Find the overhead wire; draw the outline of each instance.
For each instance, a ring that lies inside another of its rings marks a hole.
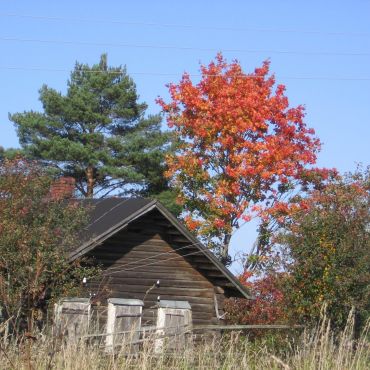
[[[253,53],[263,53],[297,55],[302,55],[306,56],[310,55],[317,56],[347,56],[366,57],[370,56],[370,52],[341,52],[319,51],[299,51],[264,49],[266,50],[230,48],[208,48],[184,46],[168,45],[137,44],[133,43],[118,43],[96,42],[72,40],[39,39],[33,38],[5,37],[1,35],[0,41],[11,42],[41,43],[52,44],[68,45],[91,46],[117,47],[161,49],[172,50],[194,51],[217,52],[221,51],[224,52]]]
[[[168,259],[156,261],[147,264],[136,266],[130,269],[124,269],[129,265],[148,260],[155,258],[159,256],[171,254],[183,249],[191,247],[200,244],[202,249],[202,243],[203,242],[199,241],[179,248],[177,248],[172,251],[168,252],[164,252],[151,256],[124,264],[123,266],[118,266],[111,269],[106,273],[103,274],[104,277],[106,277],[116,273],[134,270],[139,268],[143,268],[160,262],[164,262],[191,255],[201,253],[205,253],[210,249],[203,249],[198,251],[183,255],[179,255],[175,257]],[[249,223],[246,221],[243,223],[231,233],[231,237],[247,224]],[[305,211],[303,210],[297,211],[293,214],[298,214]]]
[[[163,260],[158,261],[154,261],[151,263],[146,264],[138,266],[135,266],[131,268],[127,269],[123,269],[115,271],[113,271],[112,273],[108,273],[102,275],[105,276],[103,277],[110,276],[117,273],[135,270],[140,268],[144,268],[148,266],[150,266],[156,264],[160,262],[165,262],[179,258],[183,258],[188,256],[202,253],[204,254],[206,253],[205,250],[200,250],[195,252],[194,252],[183,255],[178,255],[174,257]]]
[[[160,253],[153,256],[148,257],[127,263],[122,266],[118,266],[111,269],[108,273],[104,274],[104,276],[109,276],[111,275],[110,271],[114,269],[113,273],[115,273],[127,271],[131,271],[131,269],[127,270],[123,268],[125,267],[132,264],[136,264],[139,262],[143,262],[141,261],[152,259],[157,257],[163,255],[171,254],[183,249],[192,247],[199,244],[201,248],[203,248],[202,244],[204,244],[200,241],[178,248],[174,249],[173,251]],[[135,269],[144,267],[160,262],[165,262],[165,261],[187,256],[190,255],[195,254],[193,253],[189,254],[181,255],[174,257],[176,258],[167,259],[163,261],[155,261],[155,263],[146,264],[139,266],[135,266]],[[231,237],[242,227],[248,222],[244,222],[240,227],[236,229],[231,233]],[[195,253],[207,253],[204,251],[209,251],[211,248],[207,249],[202,249]]]
[[[247,32],[279,33],[286,33],[319,35],[363,37],[370,36],[370,34],[366,32],[345,32],[331,31],[313,30],[291,29],[267,28],[243,27],[219,26],[211,26],[188,24],[162,23],[158,22],[139,22],[119,20],[98,18],[89,18],[50,16],[26,14],[8,13],[0,13],[0,17],[29,19],[34,20],[52,21],[98,23],[103,23],[118,24],[132,26],[162,27],[165,28],[180,28],[200,30],[226,31]]]
[[[113,274],[126,271],[127,270],[122,268],[127,266],[133,264],[147,260],[158,257],[158,256],[163,255],[169,254],[179,251],[177,250],[188,248],[198,244],[201,244],[200,240],[199,242],[190,244],[182,247],[181,248],[177,248],[170,252],[163,252],[156,255],[130,262],[121,266],[114,267],[108,270],[108,272],[102,274],[99,285],[95,293],[95,296],[99,295],[101,291],[102,283],[103,285],[104,280]],[[139,266],[135,266],[135,268],[146,267],[147,265],[151,265],[155,263]],[[176,258],[180,257],[184,257],[182,255],[180,256],[176,256]],[[203,252],[201,249],[200,251],[199,251],[195,253]],[[155,261],[156,264],[159,261]],[[132,269],[128,269],[127,271],[129,271]]]
[[[319,76],[282,76],[279,78],[290,80],[312,80],[335,81],[370,81],[370,77],[341,77]],[[71,72],[69,69],[53,68],[36,67],[20,66],[0,66],[0,70],[30,71],[35,72],[37,71],[42,72]],[[172,73],[150,72],[133,72],[129,72],[129,75],[147,76],[162,77],[177,77],[183,73]],[[83,70],[82,73],[97,73],[116,74],[120,74],[126,72],[125,70],[116,71],[94,70]],[[232,78],[261,78],[260,76],[244,75],[235,76]],[[190,73],[186,73],[190,77],[202,77],[202,74]],[[223,75],[214,75],[210,74],[207,76],[213,76],[215,77]]]
[[[122,269],[124,267],[141,262],[155,258],[159,257],[160,256],[172,254],[180,250],[191,248],[199,244],[203,244],[201,243],[203,242],[199,241],[198,242],[186,245],[179,248],[175,248],[171,251],[167,252],[163,252],[156,254],[155,255],[139,259],[135,261],[130,262],[122,265],[122,266],[113,267],[108,271],[113,271],[118,269]]]
[[[128,269],[122,268],[132,264],[136,264],[141,261],[147,260],[158,257],[158,256],[170,254],[174,253],[179,250],[187,248],[194,246],[198,244],[202,244],[203,243],[199,241],[199,242],[187,245],[180,248],[177,248],[170,252],[163,252],[156,255],[133,261],[118,267],[114,268],[114,271],[110,270],[102,275],[105,277],[110,276],[116,273],[130,271],[137,269],[142,268],[153,265],[160,262],[165,262],[167,261],[185,257],[191,255],[199,254],[201,253],[205,254],[209,249],[202,249],[198,251],[183,255],[179,255],[175,257],[163,260],[155,261],[151,263],[146,264],[132,267]],[[249,222],[246,221],[240,226],[231,233],[231,237]],[[293,213],[296,214],[303,212],[303,210]]]
[[[97,292],[98,295],[102,285],[105,278],[108,278],[113,275],[118,273],[136,270],[140,269],[157,264],[157,263],[161,263],[173,260],[180,258],[185,258],[185,257],[194,255],[201,254],[205,255],[209,249],[203,248],[201,241],[194,243],[178,248],[177,248],[172,251],[168,252],[164,252],[151,256],[124,264],[123,266],[118,266],[103,273]],[[155,258],[159,256],[171,254],[183,249],[191,247],[196,245],[199,244],[201,249],[195,252],[188,253],[184,255],[176,255],[175,257],[169,258],[163,260],[159,260],[137,266],[133,266],[132,268],[126,268],[127,266]],[[248,224],[245,221],[240,227],[234,230],[231,234],[232,237],[238,230]],[[303,210],[295,212],[295,214],[303,212]],[[241,261],[241,258],[237,259]]]
[[[83,228],[87,229],[94,224],[111,212],[113,210],[127,202],[130,198],[124,198],[123,200],[116,204],[92,222]],[[97,201],[96,205],[104,201],[106,199],[102,199]]]

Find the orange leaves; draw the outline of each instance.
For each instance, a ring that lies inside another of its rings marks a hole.
[[[252,220],[252,216],[247,214],[248,215],[243,215],[242,217],[245,222],[250,222]]]
[[[226,227],[225,226],[225,221],[221,219],[217,218],[213,221],[215,227],[220,228]]]
[[[193,219],[189,216],[186,216],[184,221],[189,229],[189,230],[193,231],[200,227],[200,222]]]
[[[196,211],[203,224],[199,226],[209,230],[212,226],[217,228],[224,238],[231,225],[236,226],[241,214],[245,217],[254,216],[257,209],[252,210],[248,207],[259,205],[258,214],[269,209],[266,199],[273,200],[277,198],[277,189],[279,185],[295,180],[300,180],[307,165],[315,163],[320,144],[312,129],[307,128],[303,120],[305,109],[301,106],[290,108],[284,85],[278,85],[274,88],[275,78],[269,74],[270,63],[266,61],[251,73],[244,73],[239,62],[235,61],[228,64],[221,53],[210,64],[201,66],[201,81],[195,85],[186,73],[179,83],[168,85],[172,102],[166,103],[161,99],[157,100],[166,115],[168,124],[186,144],[174,155],[167,160],[168,174],[180,191],[185,207],[189,212]],[[220,221],[221,213],[223,225]]]

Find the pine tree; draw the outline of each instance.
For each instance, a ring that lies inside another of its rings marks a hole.
[[[45,85],[40,90],[40,98],[43,108],[43,113],[31,111],[9,115],[10,119],[15,124],[21,145],[28,157],[44,161],[55,167],[61,176],[71,176],[75,178],[78,191],[84,197],[102,197],[112,194],[142,194],[149,196],[168,192],[168,185],[163,176],[164,168],[164,154],[168,150],[169,134],[161,131],[161,115],[144,116],[148,105],[140,102],[135,83],[128,75],[125,67],[108,67],[106,54],[102,54],[99,64],[91,66],[77,62],[68,82],[66,95]]]

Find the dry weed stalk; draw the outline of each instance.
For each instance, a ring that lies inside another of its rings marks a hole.
[[[255,342],[248,340],[248,337],[237,332],[225,336],[220,339],[218,336],[210,337],[174,351],[167,351],[165,347],[162,353],[155,353],[155,334],[148,334],[140,344],[140,351],[136,353],[130,353],[130,337],[126,336],[121,346],[113,354],[105,351],[105,338],[101,337],[72,341],[58,339],[45,334],[41,336],[32,347],[31,358],[33,369],[97,370],[108,369],[116,370],[120,369],[135,369],[139,368],[144,370],[155,369],[163,370],[176,369],[255,369],[340,370],[362,370],[370,368],[370,353],[369,338],[370,322],[366,325],[361,336],[356,342],[353,338],[353,315],[349,316],[346,328],[340,333],[333,332],[330,328],[330,323],[324,315],[320,325],[313,330],[304,332],[299,340],[292,341],[283,348],[273,348],[267,341]],[[13,340],[9,342],[0,355],[1,370],[8,370],[16,368],[20,370],[27,369],[28,365],[22,350],[18,350],[17,341]]]

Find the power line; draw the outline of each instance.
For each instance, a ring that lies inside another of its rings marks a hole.
[[[96,42],[72,40],[61,40],[28,38],[8,37],[0,37],[0,41],[11,42],[18,42],[35,43],[50,44],[73,45],[87,46],[112,47],[142,48],[149,49],[181,50],[184,51],[224,52],[253,53],[264,53],[288,55],[301,55],[306,56],[310,55],[315,56],[345,56],[366,57],[370,56],[370,52],[344,52],[310,51],[300,51],[278,50],[272,50],[236,49],[214,48],[203,48],[182,46],[170,45],[132,44],[134,43],[118,43]]]
[[[205,251],[204,250],[201,250],[194,252],[183,255],[179,255],[174,257],[163,260],[154,261],[151,263],[146,264],[138,266],[135,266],[131,268],[127,269],[121,269],[116,271],[110,272],[112,273],[103,274],[104,277],[109,276],[110,276],[117,273],[122,272],[130,271],[149,266],[162,262],[165,262],[179,258],[183,258],[188,256],[203,253],[204,255]]]
[[[112,207],[111,208],[96,219],[94,220],[86,226],[83,228],[87,229],[104,217],[108,214],[113,210],[120,206],[129,201],[129,198],[126,198],[124,199]],[[99,201],[93,206],[95,206],[100,203],[104,201],[104,199],[103,199]]]
[[[187,249],[185,248],[190,248],[202,243],[203,242],[198,241],[198,242],[183,246],[183,247],[178,248],[174,248],[172,251],[168,252],[163,252],[156,254],[155,255],[139,259],[138,260],[127,263],[122,266],[120,266],[114,267],[109,270],[109,272],[116,270],[120,270],[125,267],[129,265],[135,264],[139,262],[141,262],[155,258],[165,255],[172,254],[180,250]]]
[[[148,266],[152,265],[159,262],[164,262],[178,258],[196,254],[201,253],[205,254],[205,250],[209,251],[209,249],[207,249],[203,250],[203,246],[201,241],[198,241],[198,242],[191,244],[178,248],[175,249],[169,252],[165,252],[154,255],[155,256],[148,257],[127,263],[122,266],[117,267],[110,270],[105,274],[103,274],[104,277],[109,276],[116,273],[121,272],[129,271]],[[142,261],[151,259],[163,255],[171,254],[183,249],[192,247],[193,246],[197,245],[200,244],[200,248],[202,248],[198,251],[183,255],[179,255],[175,257],[168,259],[163,260],[155,261],[152,263],[142,265],[138,266],[134,266],[133,268],[129,269],[121,268],[127,266],[131,264],[135,264]],[[231,233],[231,237],[242,227],[248,222],[244,222],[238,229],[236,229]]]
[[[203,253],[205,252],[202,250],[188,254],[184,255],[178,255],[175,257],[168,259],[157,261],[143,265],[137,266],[134,267],[129,269],[125,269],[126,266],[147,260],[162,255],[170,254],[178,251],[179,250],[191,247],[201,243],[202,242],[198,242],[196,243],[191,244],[181,247],[182,248],[177,248],[170,252],[166,252],[157,254],[154,256],[148,257],[127,263],[122,266],[118,266],[107,271],[107,272],[102,274],[102,279],[101,279],[97,290],[98,294],[105,278],[110,276],[116,273],[134,270],[138,268],[144,267],[148,266],[153,265],[159,262],[164,262],[178,258],[183,257],[194,254]]]
[[[295,80],[316,80],[339,81],[370,81],[370,77],[341,77],[319,76],[281,76],[280,79]],[[71,72],[71,69],[53,68],[20,66],[0,66],[0,70],[8,70],[40,72]],[[172,73],[150,72],[134,72],[129,73],[130,75],[164,77],[178,77],[182,73]],[[84,70],[83,73],[98,73],[117,74],[121,74],[127,71],[121,70],[117,71],[93,70]],[[237,78],[260,78],[259,76],[245,75],[241,75]],[[202,77],[202,74],[188,74],[189,77]],[[216,77],[221,75],[207,75],[210,76]]]
[[[179,258],[183,258],[185,257],[202,253],[204,254],[210,249],[203,249],[202,242],[198,241],[198,242],[174,249],[172,251],[159,253],[152,256],[133,261],[123,265],[124,266],[118,266],[109,270],[105,273],[103,273],[103,278],[100,283],[98,290],[99,291],[104,278],[112,275],[117,273],[135,270],[160,263],[165,262]],[[153,261],[153,262],[142,265],[132,267],[127,269],[126,267],[133,264],[158,257],[159,256],[171,254],[183,249],[192,247],[198,244],[200,244],[200,250],[182,255],[178,255],[174,257],[162,260]],[[244,222],[241,226],[233,231],[230,236],[232,236],[241,228],[245,226],[249,222]],[[306,211],[303,210],[295,212],[295,215]]]
[[[155,22],[133,22],[109,19],[89,18],[74,18],[51,16],[45,16],[26,14],[4,13],[0,13],[0,17],[18,18],[38,20],[57,21],[79,22],[94,23],[104,23],[119,24],[131,26],[145,26],[152,27],[173,28],[196,29],[202,30],[225,31],[250,32],[277,33],[286,33],[319,35],[342,36],[368,37],[370,34],[363,32],[349,32],[327,31],[312,30],[290,29],[262,28],[245,27],[215,26],[208,26],[185,24],[159,23]]]
[[[198,240],[198,242],[191,244],[183,246],[184,247],[177,248],[169,252],[164,252],[148,257],[127,263],[122,266],[118,266],[115,268],[110,269],[112,270],[107,270],[107,273],[103,273],[103,278],[110,276],[117,273],[135,270],[141,268],[153,265],[161,262],[165,262],[179,258],[183,258],[192,255],[200,254],[201,253],[205,254],[210,249],[203,249],[202,242]],[[135,266],[128,269],[124,268],[132,264],[136,264],[143,261],[158,257],[158,256],[171,254],[177,252],[178,250],[182,250],[188,248],[200,244],[200,250],[195,252],[190,253],[183,255],[178,255],[174,257],[163,260],[159,260],[148,263],[143,265]],[[245,221],[241,226],[236,229],[231,233],[231,237],[249,222]],[[306,212],[305,210],[295,211],[294,215],[302,213],[302,214]],[[102,279],[99,286],[99,290],[102,283]]]

